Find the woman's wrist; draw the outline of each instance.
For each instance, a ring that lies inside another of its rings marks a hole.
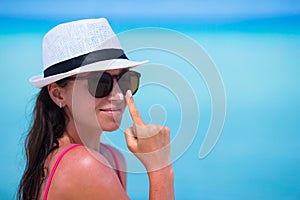
[[[149,179],[156,179],[161,177],[164,178],[172,178],[174,177],[174,173],[173,170],[172,165],[169,165],[165,167],[160,169],[148,172],[148,175]]]
[[[155,171],[149,172],[148,173],[149,180],[150,184],[150,189],[149,198],[150,200],[159,199],[170,199],[170,200],[174,199],[174,174],[173,169],[171,165],[168,166],[163,168]]]

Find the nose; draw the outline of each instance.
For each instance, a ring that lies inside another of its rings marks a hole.
[[[116,79],[113,79],[113,88],[110,94],[107,96],[109,100],[122,101],[124,98],[124,96],[122,92]]]

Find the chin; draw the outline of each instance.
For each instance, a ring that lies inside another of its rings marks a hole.
[[[106,132],[112,132],[118,129],[119,129],[120,125],[120,123],[115,123],[117,122],[113,123],[106,124],[102,126],[102,130]]]
[[[108,116],[104,115],[99,119],[98,117],[99,121],[99,125],[100,125],[102,130],[106,132],[111,132],[116,130],[119,129],[121,123],[122,117],[122,115],[112,116]]]

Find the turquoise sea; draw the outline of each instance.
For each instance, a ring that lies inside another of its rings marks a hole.
[[[160,51],[131,54],[133,58],[140,59],[144,56],[156,62],[164,61],[163,65],[169,65],[168,69],[173,67],[184,79],[195,93],[200,112],[199,118],[189,118],[191,124],[199,124],[198,129],[183,154],[173,163],[175,174],[175,189],[176,199],[300,199],[300,129],[299,125],[300,115],[300,17],[261,19],[225,24],[202,23],[178,24],[159,24],[159,27],[171,29],[185,35],[198,43],[207,53],[216,65],[223,82],[226,94],[226,117],[222,133],[216,145],[207,157],[199,159],[198,153],[208,127],[211,114],[210,96],[202,76],[196,76],[191,68],[182,69],[188,65],[179,59]],[[25,163],[24,158],[23,142],[31,119],[31,110],[37,90],[27,80],[33,75],[41,73],[42,68],[41,49],[42,38],[46,31],[55,25],[57,21],[43,20],[20,20],[19,19],[1,19],[0,38],[1,111],[0,142],[0,199],[15,199],[17,186]],[[162,122],[170,127],[174,138],[178,133],[181,117],[180,103],[189,101],[192,96],[179,96],[167,89],[176,86],[177,79],[171,80],[167,86],[152,85],[143,87],[135,97],[139,108],[146,121]],[[148,188],[147,175],[143,173],[128,173],[128,194],[133,199],[147,199]],[[134,28],[155,25],[155,23],[138,24],[127,26],[113,18],[112,26],[117,33]],[[124,145],[124,139],[120,130],[115,133],[105,134],[109,140],[116,144]],[[151,70],[145,77],[158,77],[159,71]],[[196,109],[193,103],[183,109]],[[125,118],[124,126],[130,122]]]

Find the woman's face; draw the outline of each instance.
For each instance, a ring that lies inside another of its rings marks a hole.
[[[74,120],[76,128],[82,131],[86,131],[91,128],[94,130],[105,131],[113,131],[119,128],[124,110],[126,106],[125,101],[123,94],[120,89],[116,79],[114,79],[114,83],[113,88],[111,92],[108,96],[101,98],[96,98],[91,95],[88,90],[88,80],[80,80],[72,81],[68,84],[67,101],[67,106],[69,118]],[[117,75],[121,73],[124,69],[118,69],[112,70],[105,71],[112,75]],[[79,74],[78,77],[85,76],[88,74]]]

